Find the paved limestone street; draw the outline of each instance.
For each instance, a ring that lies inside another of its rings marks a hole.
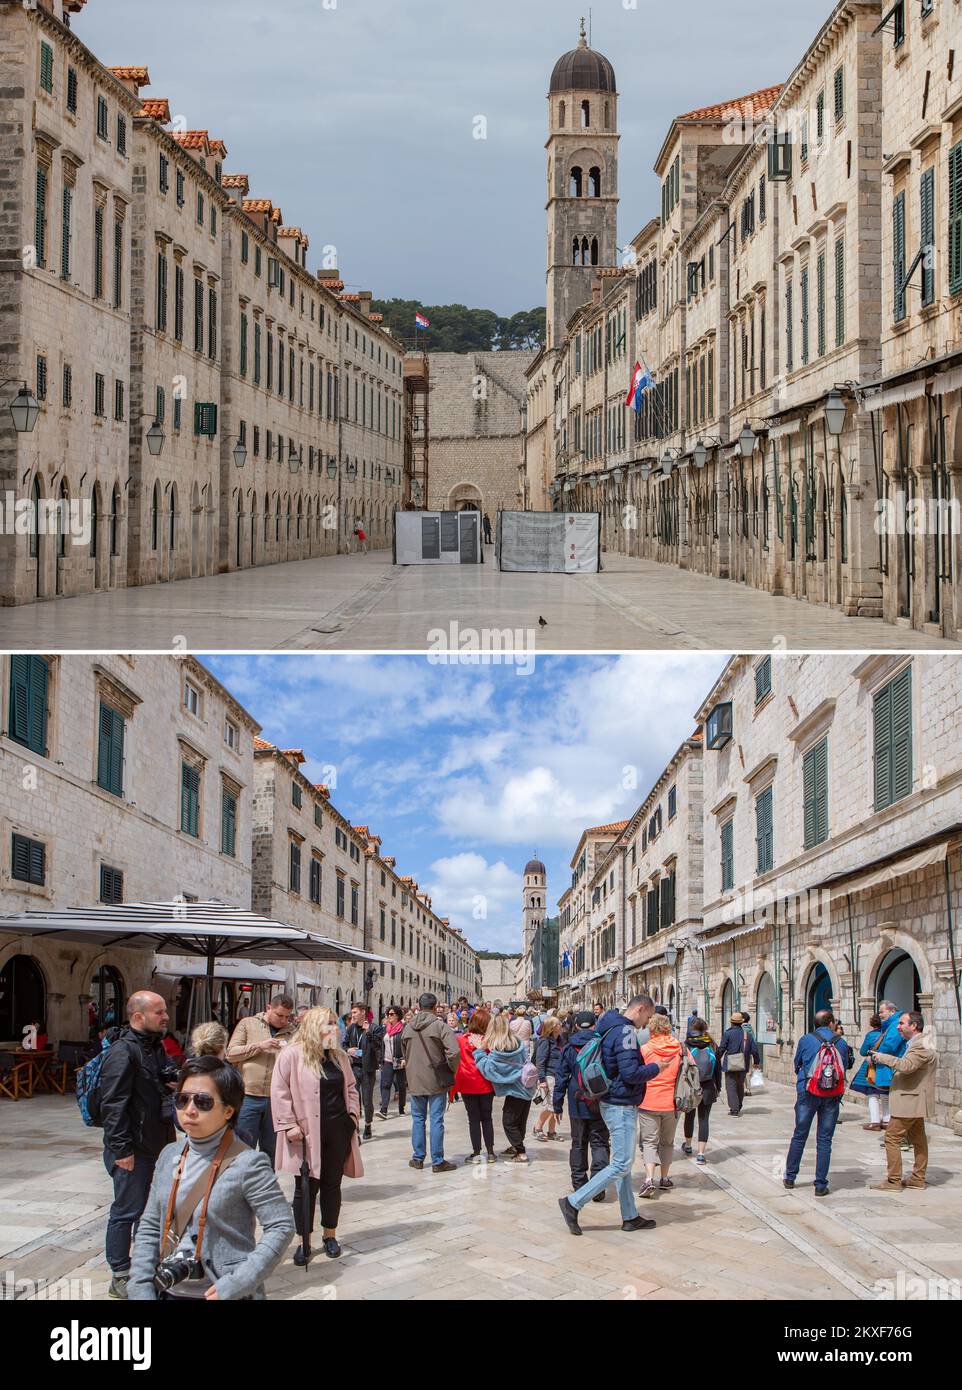
[[[484,566],[395,567],[388,551],[311,559],[197,579],[60,599],[0,612],[0,649],[62,650],[370,649],[419,650],[429,645],[429,632],[456,621],[460,632],[490,630],[521,629],[521,645],[543,651],[690,648],[769,649],[958,649],[958,644],[877,620],[846,618],[834,610],[641,559],[607,554],[600,575],[503,574],[495,567],[493,549],[487,547]]]
[[[816,1200],[809,1186],[814,1170],[814,1133],[794,1193],[785,1192],[779,1179],[791,1126],[792,1092],[771,1084],[764,1094],[748,1099],[742,1117],[730,1120],[723,1104],[715,1106],[708,1167],[699,1168],[679,1151],[672,1172],[677,1187],[638,1207],[659,1223],[654,1232],[621,1233],[616,1199],[589,1205],[581,1217],[585,1235],[576,1241],[565,1230],[555,1200],[568,1189],[568,1143],[529,1141],[530,1166],[464,1167],[444,1175],[411,1170],[408,1119],[375,1120],[375,1138],[364,1146],[365,1179],[344,1182],[345,1198],[339,1230],[345,1254],[338,1262],[319,1255],[305,1274],[287,1259],[269,1283],[269,1296],[278,1299],[700,1299],[704,1298],[878,1300],[877,1280],[897,1281],[902,1297],[958,1298],[962,1269],[962,1191],[958,1137],[930,1125],[930,1184],[926,1190],[887,1194],[868,1189],[884,1172],[878,1134],[863,1131],[864,1109],[846,1104],[835,1141],[829,1198]],[[83,1127],[72,1097],[39,1097],[3,1105],[0,1127],[0,1289],[16,1280],[89,1279],[91,1297],[105,1299],[108,1280],[102,1244],[111,1188],[101,1160],[100,1131]],[[447,1157],[461,1160],[467,1152],[463,1108],[455,1104],[447,1114]],[[497,1149],[505,1147],[495,1104]],[[636,1189],[643,1169],[635,1164]]]

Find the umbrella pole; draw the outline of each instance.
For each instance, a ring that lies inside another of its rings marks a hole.
[[[302,1246],[304,1254],[304,1269],[308,1269],[311,1257],[311,1235],[310,1231],[311,1219],[310,1170],[307,1155],[307,1139],[306,1134],[303,1139],[303,1156],[300,1170],[301,1182],[302,1226]]]
[[[214,1016],[214,1007],[213,1003],[214,993],[214,976],[215,970],[216,948],[212,941],[208,947],[207,966],[208,1019],[208,1021],[213,1020]]]

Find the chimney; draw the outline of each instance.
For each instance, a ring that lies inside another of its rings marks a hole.
[[[601,304],[602,300],[602,282],[596,279],[592,283],[591,289],[592,299],[592,305],[597,306]]]
[[[359,292],[358,299],[358,308],[362,317],[366,318],[370,318],[371,310],[371,303],[373,296],[371,291],[364,290]]]
[[[248,198],[250,186],[249,177],[245,174],[223,174],[221,185],[237,206],[242,208],[244,201]]]

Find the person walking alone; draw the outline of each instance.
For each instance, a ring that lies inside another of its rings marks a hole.
[[[412,1117],[412,1156],[408,1166],[421,1170],[426,1156],[426,1123],[429,1117],[432,1172],[454,1171],[457,1165],[444,1160],[444,1118],[447,1095],[461,1058],[457,1037],[444,1021],[436,1016],[437,996],[426,992],[419,997],[419,1010],[406,1025],[401,1035]]]
[[[793,1064],[797,1077],[796,1122],[787,1157],[783,1185],[788,1189],[794,1188],[812,1122],[817,1116],[817,1134],[815,1195],[820,1197],[828,1195],[828,1180],[833,1138],[845,1085],[845,1074],[849,1059],[848,1043],[836,1034],[834,1013],[824,1009],[814,1016],[814,1029],[799,1040]]]
[[[405,1065],[401,1042],[404,1025],[399,1006],[392,1005],[386,1010],[383,1040],[383,1058],[380,1073],[380,1107],[377,1113],[380,1119],[387,1119],[392,1088],[397,1089],[399,1117],[404,1115],[407,1090]]]
[[[919,1011],[909,1011],[900,1015],[898,1027],[907,1049],[900,1055],[878,1052],[869,1054],[876,1065],[891,1068],[890,1119],[884,1138],[888,1177],[875,1189],[897,1191],[905,1188],[924,1188],[928,1161],[928,1149],[925,1120],[934,1114],[937,1055],[935,1048],[923,1037],[924,1019]],[[913,1145],[913,1170],[908,1180],[902,1177],[901,1147],[906,1140]]]
[[[610,1164],[610,1136],[597,1102],[590,1102],[578,1094],[577,1059],[583,1048],[597,1036],[595,1014],[586,1011],[574,1015],[570,1040],[563,1049],[554,1081],[553,1105],[556,1115],[560,1116],[567,1095],[571,1141],[569,1160],[573,1191],[582,1187],[589,1181],[588,1162],[589,1146],[591,1159],[590,1177],[594,1177]],[[604,1188],[591,1199],[598,1204],[606,1199],[606,1192]]]
[[[752,1061],[760,1066],[760,1055],[755,1040],[744,1028],[740,1011],[731,1014],[730,1025],[721,1038],[718,1055],[725,1078],[726,1092],[730,1115],[735,1118],[741,1114],[744,1099],[746,1079]]]
[[[690,1156],[693,1152],[691,1141],[694,1135],[696,1115],[698,1126],[696,1162],[701,1165],[706,1163],[705,1152],[709,1136],[710,1112],[721,1091],[721,1071],[716,1045],[708,1032],[706,1021],[696,1015],[689,1020],[689,1033],[686,1043],[696,1062],[702,1091],[702,1098],[695,1110],[687,1111],[684,1117],[684,1141],[682,1145],[683,1152]]]
[[[503,1154],[507,1161],[521,1163],[529,1162],[524,1142],[527,1123],[535,1087],[535,1078],[532,1073],[532,1085],[525,1085],[524,1073],[528,1063],[526,1044],[513,1031],[505,1016],[501,1015],[491,1021],[481,1042],[474,1048],[473,1061],[480,1075],[492,1084],[496,1095],[504,1098],[502,1122],[509,1148]],[[471,1037],[477,1042],[480,1035],[474,1033]]]
[[[461,1058],[455,1077],[454,1088],[461,1094],[468,1120],[471,1148],[471,1154],[464,1160],[468,1164],[482,1163],[482,1143],[487,1163],[495,1163],[493,1120],[494,1085],[479,1072],[474,1060],[475,1049],[484,1048],[484,1038],[491,1021],[491,1014],[482,1007],[472,1016],[470,1030],[458,1035],[458,1042]]]
[[[241,1020],[236,1026],[227,1048],[227,1060],[241,1071],[244,1083],[245,1093],[236,1125],[237,1133],[255,1148],[260,1147],[273,1163],[276,1138],[270,1103],[271,1078],[278,1053],[290,1042],[294,1032],[292,1021],[294,1002],[290,996],[279,994],[271,999],[266,1010]]]
[[[641,1060],[637,1029],[647,1027],[654,1012],[654,1002],[647,996],[634,996],[622,1013],[612,1009],[602,1016],[596,1031],[601,1035],[600,1054],[603,1067],[610,1083],[607,1093],[598,1104],[611,1138],[611,1160],[608,1166],[593,1177],[570,1197],[559,1198],[559,1207],[571,1235],[582,1235],[578,1220],[580,1210],[600,1192],[616,1184],[619,1198],[623,1232],[652,1228],[656,1222],[638,1215],[632,1188],[631,1173],[637,1143],[638,1107],[643,1104],[647,1084],[669,1066],[668,1059],[648,1065]]]
[[[309,1232],[313,1230],[315,1203],[320,1196],[323,1249],[328,1258],[338,1258],[342,1251],[336,1235],[340,1211],[342,1177],[363,1177],[358,1132],[360,1121],[360,1103],[354,1072],[346,1053],[339,1047],[336,1017],[329,1008],[310,1008],[302,1023],[295,1043],[280,1056],[273,1072],[271,1096],[275,1125],[281,1138],[278,1159],[279,1171],[296,1174],[292,1210],[301,1244],[293,1257],[296,1266],[306,1263],[303,1223],[304,1203],[302,1165],[306,1157],[309,1170]]]

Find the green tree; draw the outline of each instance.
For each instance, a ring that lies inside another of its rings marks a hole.
[[[443,305],[425,305],[418,300],[395,299],[385,301],[373,300],[371,306],[373,312],[381,313],[392,334],[407,348],[418,346],[430,352],[452,352],[457,353],[539,347],[543,342],[545,331],[545,310],[540,308],[519,312],[506,319],[489,310],[469,307],[461,304]],[[419,311],[429,319],[430,327],[423,333],[415,330],[415,315]]]

